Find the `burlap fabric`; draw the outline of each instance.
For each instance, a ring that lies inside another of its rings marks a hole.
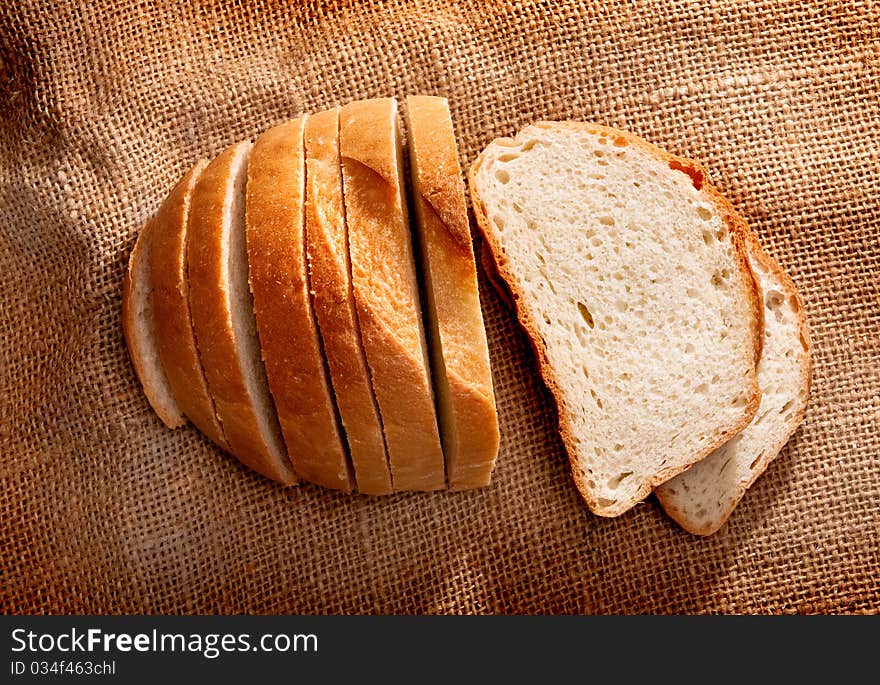
[[[480,612],[877,612],[880,608],[880,200],[880,14],[876,4],[782,2],[539,4],[257,2],[172,4],[97,0],[75,4],[15,1],[0,4],[0,338],[0,607],[7,612]],[[631,130],[668,149],[706,162],[716,180],[797,283],[805,299],[815,345],[813,396],[804,425],[717,536],[700,540],[679,530],[651,500],[614,521],[592,517],[575,491],[554,425],[553,411],[525,339],[494,293],[483,288],[503,440],[493,485],[479,492],[349,497],[309,486],[285,490],[251,474],[190,429],[165,430],[144,400],[123,344],[119,317],[122,271],[138,230],[189,164],[289,117],[366,96],[434,93],[449,96],[464,161],[469,163],[489,140],[537,119],[589,119]]]

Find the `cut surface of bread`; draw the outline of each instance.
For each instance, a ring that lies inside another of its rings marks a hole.
[[[150,256],[153,241],[154,227],[151,219],[141,231],[130,256],[124,277],[122,300],[122,323],[124,336],[134,368],[148,401],[163,422],[170,428],[176,428],[186,424],[186,418],[174,395],[161,361],[157,342],[153,309],[154,295],[152,286]]]
[[[665,511],[688,532],[707,536],[720,529],[749,488],[777,455],[800,424],[807,407],[811,377],[811,349],[803,304],[792,280],[761,247],[756,238],[750,236],[748,243],[750,264],[758,282],[764,309],[764,337],[762,357],[758,367],[758,380],[762,395],[758,412],[748,427],[705,459],[656,489],[657,496]]]
[[[173,392],[187,418],[217,445],[227,447],[207,385],[195,342],[189,305],[186,260],[187,222],[193,188],[207,162],[201,160],[177,184],[163,203],[153,221],[153,243],[150,257],[154,298],[153,304],[157,342],[160,356]]]
[[[245,190],[250,143],[242,142],[224,151],[206,167],[197,181],[191,200],[187,246],[190,308],[197,347],[220,422],[231,452],[245,464],[265,476],[286,484],[295,483],[297,479],[288,459],[263,366],[249,286],[245,228]]]
[[[479,296],[476,269],[463,184],[450,112],[446,98],[423,96],[407,97],[407,123],[410,163],[419,251],[424,282],[426,333],[429,337],[439,423],[450,489],[459,490],[485,486],[489,483],[499,444],[499,432],[486,336]]]
[[[305,219],[310,285],[314,300],[314,308],[341,419],[344,426],[358,491],[372,496],[392,493],[392,483],[381,423],[358,326],[351,280],[339,148],[339,109],[333,109],[307,117],[305,129],[306,171],[306,208]]]
[[[248,262],[254,310],[267,378],[291,463],[300,478],[327,487],[347,491],[352,490],[348,461],[316,326],[309,290],[304,221],[305,180],[306,176],[303,136],[306,117],[301,117],[275,127],[262,134],[255,142],[248,165],[246,216]]]
[[[435,490],[445,488],[445,469],[438,431],[425,341],[417,279],[403,189],[401,144],[398,126],[396,101],[388,98],[352,102],[340,110],[340,146],[353,287],[361,335],[383,426],[395,490]]]
[[[759,395],[755,370],[760,329],[757,290],[746,260],[744,238],[749,228],[707,180],[704,168],[692,161],[670,155],[630,134],[582,122],[544,122],[524,128],[514,139],[497,139],[486,148],[471,168],[469,179],[477,219],[500,273],[515,299],[518,315],[535,348],[542,374],[556,401],[562,438],[570,459],[575,482],[590,508],[599,515],[614,516],[625,512],[648,495],[651,489],[699,461],[748,425],[758,407]]]

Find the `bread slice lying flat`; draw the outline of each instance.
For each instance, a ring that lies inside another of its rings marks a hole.
[[[437,424],[423,328],[419,293],[403,188],[401,149],[396,103],[393,99],[384,98],[350,103],[340,110],[340,146],[353,287],[360,329],[386,439],[394,489],[399,490],[432,490],[445,488],[445,470]]]
[[[262,474],[283,483],[294,483],[297,479],[288,459],[260,355],[260,348],[249,287],[245,227],[245,190],[250,143],[240,143],[224,151],[207,166],[199,178],[192,195],[188,227],[187,256],[190,307],[197,346],[217,413],[231,452],[245,464]]]
[[[392,493],[392,483],[381,423],[357,321],[351,278],[339,151],[339,109],[333,109],[308,117],[305,128],[306,172],[306,209],[305,216],[310,283],[318,325],[341,419],[344,426],[358,491],[365,494],[379,495]]]
[[[747,490],[766,469],[800,424],[807,406],[811,376],[810,342],[803,305],[791,279],[771,257],[765,253],[754,236],[750,236],[748,243],[750,263],[758,281],[764,309],[764,332],[762,356],[758,369],[758,380],[762,395],[758,412],[748,427],[705,459],[655,490],[664,510],[688,532],[708,536],[721,528]]]
[[[171,192],[153,219],[154,229],[153,243],[150,257],[154,299],[153,304],[158,348],[172,391],[185,415],[211,440],[222,447],[228,448],[219,423],[213,401],[210,396],[195,341],[189,304],[186,259],[187,227],[193,187],[208,162],[202,161],[189,170]]]
[[[417,96],[407,98],[407,123],[413,198],[425,296],[423,303],[437,399],[438,415],[450,489],[458,490],[485,486],[489,483],[499,444],[499,433],[486,336],[480,304],[475,263],[464,191],[450,112],[446,98]]]
[[[162,364],[157,343],[153,307],[154,295],[151,280],[150,254],[153,241],[154,227],[152,219],[141,231],[129,259],[123,282],[122,305],[122,326],[130,356],[137,375],[148,401],[162,421],[170,428],[176,428],[186,424],[186,418],[174,395]]]
[[[248,263],[254,310],[267,377],[289,456],[298,476],[313,483],[349,492],[353,485],[349,472],[348,460],[312,308],[309,290],[304,221],[305,179],[306,175],[303,136],[306,117],[301,117],[268,130],[256,140],[249,160],[246,210]]]
[[[607,516],[620,515],[644,498],[654,488],[705,457],[744,428],[756,412],[759,400],[756,372],[760,328],[757,290],[746,260],[744,236],[749,229],[707,180],[705,171],[694,162],[670,155],[634,136],[592,124],[547,122],[526,127],[513,139],[496,139],[473,164],[469,178],[477,218],[500,274],[515,297],[519,318],[534,344],[544,379],[556,399],[562,438],[569,455],[576,484],[593,512]]]

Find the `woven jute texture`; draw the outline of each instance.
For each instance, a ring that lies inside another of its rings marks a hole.
[[[6,612],[187,613],[879,612],[880,608],[880,145],[880,11],[874,3],[703,2],[577,3],[388,3],[381,5],[279,1],[178,3],[95,0],[81,3],[15,1],[0,3],[0,575],[0,608]],[[617,520],[591,516],[573,486],[547,397],[526,340],[493,290],[482,289],[503,436],[492,487],[468,493],[403,494],[381,499],[337,494],[312,486],[282,489],[244,469],[190,428],[167,430],[146,404],[124,346],[119,318],[122,271],[138,231],[189,164],[295,115],[366,97],[418,93],[449,96],[463,161],[468,164],[490,140],[538,119],[584,119],[628,129],[677,154],[699,158],[803,293],[815,345],[813,394],[805,423],[719,533],[704,540],[678,530],[651,499]]]

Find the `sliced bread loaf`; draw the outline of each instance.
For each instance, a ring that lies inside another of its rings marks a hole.
[[[288,459],[264,370],[249,287],[245,227],[245,191],[250,143],[242,142],[229,148],[212,161],[200,175],[192,195],[188,226],[187,257],[190,308],[197,347],[220,422],[231,452],[244,463],[265,476],[287,484],[296,483],[296,477]]]
[[[707,180],[704,169],[692,161],[672,156],[632,135],[591,124],[548,122],[525,127],[514,139],[497,139],[476,159],[469,177],[476,215],[499,272],[514,296],[520,320],[533,342],[544,379],[556,399],[561,432],[579,490],[594,513],[611,517],[627,511],[656,487],[703,458],[749,424],[760,399],[755,370],[760,329],[756,288],[747,263],[743,240],[748,228]]]
[[[361,334],[386,439],[394,489],[399,490],[434,490],[445,488],[445,471],[437,424],[423,328],[421,308],[403,186],[401,141],[399,133],[396,101],[388,98],[352,102],[340,110],[340,150],[343,174],[344,199],[349,231],[349,243],[353,288]]]
[[[393,490],[381,423],[357,321],[351,278],[339,151],[339,109],[333,109],[308,117],[305,128],[306,172],[306,230],[310,285],[314,300],[314,307],[339,411],[345,431],[358,489],[361,493],[375,495],[389,494]]]
[[[705,459],[656,489],[657,496],[665,511],[688,532],[708,536],[721,528],[748,489],[777,455],[801,422],[807,406],[811,377],[811,349],[803,304],[792,280],[762,248],[752,234],[748,240],[749,261],[758,282],[764,309],[764,333],[762,357],[758,369],[758,380],[762,395],[758,412],[748,427]]]
[[[248,261],[253,304],[266,373],[287,449],[294,469],[300,478],[327,487],[347,491],[352,490],[348,461],[313,312],[309,289],[304,227],[305,167],[303,136],[306,117],[301,117],[267,130],[256,140],[249,160],[246,210]]]
[[[156,336],[154,310],[154,296],[152,283],[150,258],[155,228],[152,219],[142,229],[129,258],[123,281],[122,304],[121,316],[124,336],[134,368],[148,401],[163,422],[170,428],[176,428],[186,424],[186,419],[170,385],[160,357]]]
[[[195,342],[189,305],[186,260],[187,226],[193,188],[207,161],[200,161],[176,185],[160,208],[154,220],[154,234],[150,260],[154,293],[154,308],[157,342],[163,365],[167,373],[168,381],[184,413],[204,434],[221,447],[228,448],[207,385]]]
[[[441,434],[449,487],[454,490],[482,487],[489,483],[499,444],[499,434],[486,335],[481,310],[474,257],[463,184],[450,112],[446,98],[416,96],[407,98],[407,123],[410,163],[419,252],[424,283],[424,305]]]

